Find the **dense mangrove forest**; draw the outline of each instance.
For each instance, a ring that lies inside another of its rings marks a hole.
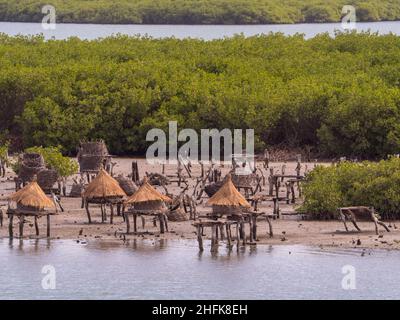
[[[311,23],[336,22],[340,21],[342,14],[342,6],[347,5],[353,5],[357,10],[357,20],[365,21],[400,20],[400,2],[396,0],[263,0],[115,0],[111,1],[101,0],[87,0],[83,1],[77,0],[53,0],[44,2],[40,0],[0,0],[0,21],[37,22],[41,22],[43,17],[42,7],[49,4],[55,7],[57,15],[57,22],[72,23],[143,24],[264,24],[287,23]]]
[[[77,39],[45,41],[42,37],[11,37],[4,34],[0,36],[0,140],[11,142],[11,148],[20,149],[37,145],[48,146],[61,146],[64,153],[73,153],[81,138],[104,138],[113,154],[143,153],[148,148],[145,139],[148,130],[155,127],[167,130],[170,119],[178,121],[179,129],[190,128],[197,130],[204,128],[255,128],[256,148],[261,151],[265,146],[282,145],[289,147],[311,147],[330,156],[355,156],[363,158],[376,158],[399,152],[400,145],[400,38],[393,35],[380,36],[367,33],[345,33],[333,38],[326,34],[307,40],[301,35],[289,36],[274,34],[246,38],[241,36],[213,41],[139,38],[120,36],[91,41]]]

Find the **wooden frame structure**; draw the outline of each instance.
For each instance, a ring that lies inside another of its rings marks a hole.
[[[17,217],[19,220],[19,238],[23,238],[24,234],[24,226],[26,217],[34,217],[34,223],[36,236],[40,236],[38,221],[41,217],[45,216],[47,221],[47,230],[46,234],[48,238],[51,236],[51,225],[50,216],[57,214],[53,212],[44,211],[40,211],[12,209],[8,209],[7,213],[9,221],[9,239],[13,239],[14,235],[13,230],[13,225],[14,217]]]
[[[386,231],[390,233],[390,229],[383,222],[378,219],[378,215],[373,207],[359,206],[352,207],[343,207],[338,209],[341,219],[344,224],[346,231],[349,232],[348,225],[347,227],[346,220],[351,221],[357,231],[361,232],[361,230],[357,224],[357,216],[360,217],[365,218],[373,222],[375,226],[375,231],[376,235],[379,235],[378,225],[383,226]]]

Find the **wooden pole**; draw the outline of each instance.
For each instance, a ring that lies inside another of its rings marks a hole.
[[[19,217],[19,221],[20,219],[19,226],[19,237],[22,238],[23,238],[23,234],[24,222],[24,216],[22,215],[20,216]]]
[[[50,219],[50,215],[47,215],[47,236],[49,239],[51,235],[50,226],[51,225],[50,222],[51,222]]]
[[[34,220],[34,222],[36,234],[36,236],[39,236],[39,230],[38,223],[38,219],[35,215]]]
[[[9,216],[9,235],[10,239],[13,239],[13,222],[14,216],[15,215],[11,214]]]
[[[129,234],[130,232],[130,228],[129,215],[125,213],[124,214],[127,227],[127,232],[125,233]]]
[[[163,215],[161,214],[158,215],[160,226],[160,233],[163,234],[165,232],[164,227]]]
[[[89,209],[89,205],[88,201],[85,201],[85,207],[87,214],[88,218],[88,222],[89,224],[93,223],[91,221],[91,217]]]
[[[133,220],[134,228],[134,232],[137,233],[137,214],[133,214]]]
[[[114,210],[113,204],[111,204],[110,207],[111,212],[110,215],[110,224],[113,224]]]
[[[197,237],[199,246],[199,250],[202,251],[204,251],[202,236],[202,232],[201,227],[199,224],[197,227]]]
[[[217,250],[217,238],[216,240],[217,234],[217,229],[215,224],[213,224],[211,228],[211,252],[216,252]]]

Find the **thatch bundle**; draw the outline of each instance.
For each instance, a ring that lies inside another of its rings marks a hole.
[[[103,140],[96,141],[81,141],[80,146],[78,153],[78,160],[80,167],[80,172],[93,171],[98,171],[103,168],[104,162],[109,155],[107,148]]]
[[[132,180],[121,175],[120,175],[115,178],[118,182],[120,186],[128,196],[129,196],[133,195],[136,191],[137,190],[137,186],[135,184]]]
[[[80,172],[93,171],[98,171],[104,167],[104,156],[92,155],[83,155],[78,158],[78,160],[80,167]]]
[[[25,153],[22,158],[21,160],[19,172],[18,177],[24,182],[29,182],[33,181],[34,177],[41,171],[45,169],[45,165],[43,157],[39,154],[35,153]]]
[[[113,178],[103,169],[101,169],[98,175],[90,183],[86,188],[83,194],[84,198],[89,199],[98,199],[117,198],[121,198],[127,195],[120,186],[118,182]]]
[[[169,179],[165,176],[161,174],[157,173],[152,173],[148,175],[149,183],[152,185],[156,185],[160,186],[165,185],[171,184],[170,183]]]
[[[59,176],[56,170],[50,169],[46,169],[41,171],[37,174],[37,182],[42,189],[45,190],[51,190],[57,181],[59,177]]]
[[[223,213],[232,213],[232,214],[240,212],[239,208],[247,208],[251,207],[250,205],[240,192],[238,191],[232,182],[231,175],[228,175],[225,180],[224,185],[207,201],[207,205],[211,205],[214,212]]]
[[[70,197],[76,198],[80,198],[81,197],[84,190],[84,186],[81,184],[74,183],[71,188],[71,190],[69,196]]]
[[[29,184],[15,193],[11,195],[6,199],[13,201],[17,203],[18,208],[23,209],[38,210],[42,210],[45,208],[55,207],[54,202],[49,199],[45,194],[38,184],[34,181]]]
[[[126,200],[125,204],[129,204],[134,205],[134,208],[140,210],[158,210],[165,209],[165,203],[168,202],[168,203],[172,201],[170,198],[158,192],[155,188],[150,185],[147,177],[145,177],[142,184],[136,192]]]
[[[232,174],[232,180],[233,184],[237,187],[250,187],[254,184],[256,183],[256,178],[257,178],[256,174],[242,175]]]
[[[189,219],[189,215],[180,207],[176,209],[171,211],[166,212],[167,217],[169,221],[177,222],[188,221]]]
[[[210,198],[221,188],[224,183],[223,181],[219,181],[205,186],[204,189],[204,190],[206,193]]]

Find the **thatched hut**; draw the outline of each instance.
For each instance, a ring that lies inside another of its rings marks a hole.
[[[165,204],[173,201],[168,197],[164,195],[159,192],[152,186],[150,184],[147,177],[145,177],[141,185],[137,191],[130,197],[125,201],[125,205],[129,205],[134,207],[125,212],[125,218],[127,225],[127,232],[128,234],[130,229],[129,220],[129,214],[133,215],[134,221],[134,231],[137,232],[136,223],[137,216],[147,215],[152,216],[157,216],[160,222],[160,230],[162,234],[164,232],[164,228],[168,231],[167,219],[166,214],[167,209]]]
[[[244,208],[250,208],[251,206],[239,191],[237,190],[232,181],[230,173],[225,180],[225,182],[223,186],[207,201],[207,205],[212,206],[214,213],[227,214],[241,214]]]
[[[10,238],[13,238],[13,219],[16,215],[20,221],[20,237],[23,237],[23,228],[26,215],[27,216],[33,216],[34,218],[36,233],[37,237],[39,235],[39,231],[37,219],[44,215],[47,216],[47,236],[50,237],[50,215],[56,214],[54,212],[46,211],[45,208],[56,208],[55,203],[49,198],[45,194],[35,180],[23,188],[6,198],[9,200],[16,203],[16,208],[9,208],[7,212],[9,219],[9,228]]]
[[[169,203],[173,200],[159,192],[152,186],[150,184],[147,177],[145,177],[142,184],[136,192],[130,197],[126,200],[125,205],[133,205],[135,209],[140,210],[161,210],[165,208],[165,203]]]
[[[104,169],[100,169],[100,171],[96,178],[91,181],[83,193],[83,197],[85,202],[85,205],[88,216],[89,223],[91,223],[91,219],[89,209],[89,203],[93,203],[100,204],[101,209],[102,213],[102,222],[106,221],[106,206],[110,204],[111,211],[111,215],[110,222],[113,223],[113,205],[121,205],[126,194],[117,181],[108,174]]]

